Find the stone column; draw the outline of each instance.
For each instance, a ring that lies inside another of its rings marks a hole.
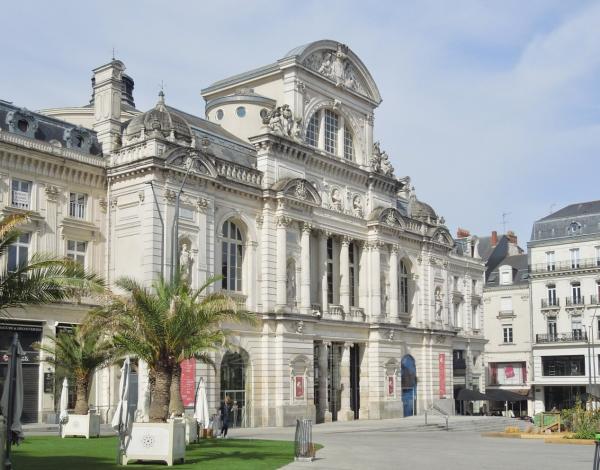
[[[381,278],[380,255],[380,242],[370,242],[370,261],[371,259],[370,267],[371,289],[371,308],[370,317],[374,320],[379,320],[381,315]]]
[[[327,241],[329,236],[329,232],[321,231],[319,242],[319,258],[320,270],[319,270],[321,282],[321,293],[322,313],[324,317],[328,312],[328,296],[327,273]]]
[[[350,383],[350,349],[353,343],[344,343],[342,355],[340,363],[340,374],[341,398],[340,409],[338,413],[338,421],[349,421],[354,419],[354,413],[350,407],[350,394],[351,390]]]
[[[311,274],[310,241],[311,225],[304,222],[301,226],[301,280],[300,284],[301,312],[309,315],[311,311]]]
[[[319,369],[319,413],[324,422],[332,422],[332,416],[329,410],[328,395],[328,383],[329,379],[328,368],[328,348],[332,344],[329,342],[323,341],[319,347],[318,365]]]
[[[276,238],[276,245],[277,249],[276,258],[276,310],[283,310],[287,305],[287,291],[286,287],[287,277],[287,256],[286,252],[287,238],[287,227],[289,219],[285,217],[278,217],[277,221]]]
[[[389,276],[390,282],[390,316],[392,320],[397,320],[399,311],[398,278],[398,246],[394,245],[391,248],[390,258],[389,262],[390,266]]]
[[[350,311],[350,279],[349,256],[349,247],[351,240],[349,237],[345,236],[341,238],[340,263],[340,303],[347,315]]]

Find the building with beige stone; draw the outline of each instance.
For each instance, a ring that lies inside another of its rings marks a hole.
[[[185,364],[186,383],[194,384],[201,376],[207,380],[211,409],[227,394],[236,400],[239,424],[251,426],[288,425],[304,415],[320,421],[397,417],[416,414],[436,405],[452,410],[455,379],[470,387],[484,388],[482,297],[485,265],[474,250],[475,238],[466,236],[457,243],[434,208],[418,199],[409,177],[400,175],[376,137],[375,112],[382,99],[376,83],[359,57],[345,45],[324,39],[292,50],[271,64],[220,81],[202,89],[207,114],[203,118],[171,107],[162,91],[154,107],[141,113],[133,101],[133,82],[118,59],[94,70],[92,102],[80,108],[57,108],[34,113],[0,101],[0,208],[5,212],[27,209],[36,214],[16,253],[24,257],[38,249],[76,257],[112,282],[121,275],[133,276],[147,284],[179,267],[194,288],[216,273],[224,276],[213,288],[225,290],[261,320],[257,328],[234,326],[233,348],[215,354],[216,372],[201,364]],[[53,335],[61,326],[81,322],[87,306],[70,304],[15,312],[3,329],[31,328]],[[107,420],[114,409],[115,372],[108,369],[96,373],[91,402]],[[53,393],[43,385],[50,366],[31,358],[38,406],[31,420],[42,421],[53,411]],[[456,350],[465,360],[465,377],[454,378]],[[139,382],[144,383],[144,366],[140,363]],[[189,405],[190,389],[183,401]],[[200,110],[200,102],[189,107]]]

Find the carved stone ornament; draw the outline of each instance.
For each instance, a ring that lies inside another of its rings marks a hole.
[[[363,207],[362,198],[358,195],[354,196],[352,203],[353,213],[353,215],[356,217],[362,218],[364,213],[363,211]]]
[[[303,334],[304,324],[305,323],[301,320],[296,322],[296,332],[299,334]]]
[[[379,141],[373,144],[373,151],[371,156],[369,160],[370,170],[374,172],[382,174],[386,176],[392,177],[394,174],[394,169],[392,165],[386,152],[381,150]]]
[[[446,342],[446,336],[442,335],[437,335],[434,337],[435,343],[440,344],[442,344]]]
[[[392,341],[394,340],[395,332],[393,329],[390,329],[388,332],[388,338],[391,342]]]
[[[20,109],[8,112],[5,121],[9,128],[9,132],[14,133],[19,133],[32,138],[37,130],[38,126],[38,122],[36,116],[30,111],[25,108],[20,108]]]
[[[165,198],[166,198],[168,202],[173,203],[175,202],[177,196],[176,192],[168,189],[166,190],[165,191]]]
[[[306,199],[307,195],[307,192],[304,181],[299,181],[296,186],[294,193],[295,197],[302,200]]]
[[[317,51],[308,56],[303,62],[304,66],[334,82],[336,86],[349,89],[364,95],[369,95],[364,85],[361,81],[355,66],[348,58],[348,46],[338,43],[337,50],[327,49]]]
[[[197,206],[200,211],[206,210],[207,209],[209,204],[209,200],[205,198],[199,197],[197,200]]]
[[[272,110],[262,114],[262,122],[272,133],[292,138],[299,141],[301,140],[302,123],[302,119],[299,117],[294,118],[291,108],[288,104],[281,105]]]
[[[45,190],[46,196],[49,201],[55,201],[59,198],[60,191],[56,186],[52,185],[46,185]]]
[[[398,221],[395,216],[393,212],[394,211],[389,211],[386,216],[386,220],[385,218],[387,225],[388,225],[392,227],[399,225]]]
[[[331,209],[340,212],[342,211],[342,199],[341,192],[339,188],[333,188],[331,194]]]

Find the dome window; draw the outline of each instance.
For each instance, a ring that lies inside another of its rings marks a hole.
[[[224,116],[224,113],[222,109],[218,109],[216,113],[216,116],[218,120],[222,120]]]
[[[237,108],[236,111],[237,116],[241,118],[245,117],[246,113],[246,108],[242,106],[241,106]]]
[[[25,119],[21,119],[19,120],[18,121],[17,126],[20,131],[24,133],[26,133],[29,127],[29,123]]]

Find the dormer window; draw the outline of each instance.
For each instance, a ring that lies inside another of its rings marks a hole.
[[[330,109],[326,109],[321,111],[317,111],[309,118],[306,128],[305,142],[309,145],[323,150],[338,157],[351,161],[355,161],[355,153],[353,135],[350,126],[346,124],[343,116]]]
[[[501,266],[500,269],[500,284],[503,285],[509,285],[513,283],[513,275],[511,266]]]

